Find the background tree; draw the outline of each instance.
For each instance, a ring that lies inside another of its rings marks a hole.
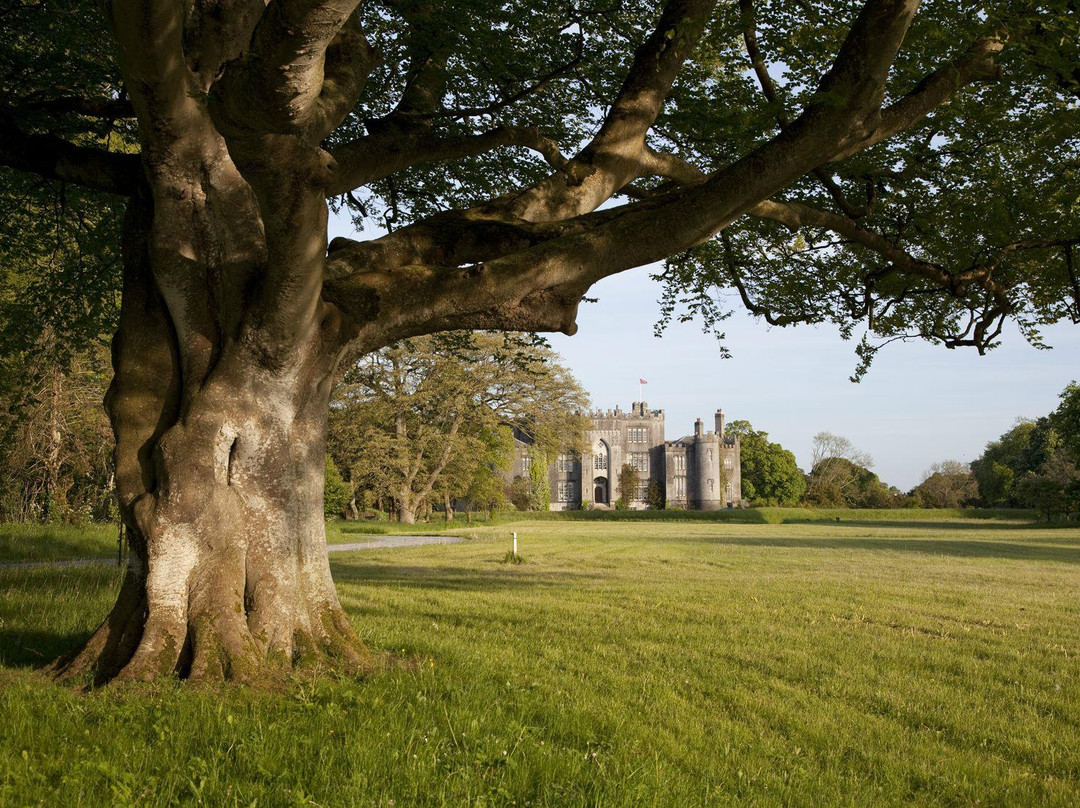
[[[326,456],[324,495],[324,514],[327,519],[340,519],[344,517],[352,496],[349,486],[342,477],[331,456]]]
[[[971,464],[980,488],[980,495],[987,505],[1007,505],[1024,508],[1030,504],[1025,496],[1021,495],[1018,486],[1021,479],[1033,475],[1037,476],[1044,465],[1063,451],[1062,442],[1051,415],[1032,420],[1018,419],[1016,425],[997,440],[989,443],[981,456]]]
[[[1063,452],[1055,452],[1040,464],[1037,469],[1028,471],[1015,482],[1014,494],[1018,501],[1025,506],[1036,509],[1050,522],[1058,514],[1067,517],[1080,511],[1080,468]]]
[[[495,470],[497,474],[491,474],[489,469],[478,469],[471,479],[465,493],[464,498],[472,506],[484,512],[485,516],[489,517],[493,511],[505,507],[507,501],[506,490],[503,477],[498,473],[502,470],[497,466]],[[471,512],[467,512],[467,518],[471,519]]]
[[[0,370],[0,520],[44,519],[73,521],[116,518],[112,492],[112,434],[100,405],[109,383],[108,339],[117,322],[120,260],[117,238],[121,205],[114,199],[96,200],[81,187],[68,187],[0,169]]]
[[[983,503],[990,506],[1006,505],[1037,508],[1049,519],[1055,513],[1068,515],[1080,509],[1080,415],[1080,389],[1074,382],[1066,386],[1061,394],[1059,406],[1052,413],[1034,420],[1020,418],[1014,427],[987,445],[981,456],[970,464]]]
[[[896,508],[908,504],[906,499],[900,491],[884,483],[870,469],[842,457],[828,457],[819,462],[807,477],[806,504],[822,507],[857,508]]]
[[[518,511],[527,511],[532,509],[533,505],[533,497],[531,481],[527,477],[521,476],[516,476],[505,486],[506,498]]]
[[[822,431],[815,435],[812,442],[811,471],[807,478],[805,498],[808,503],[826,506],[839,507],[849,506],[860,499],[860,492],[868,480],[869,470],[873,465],[873,459],[869,454],[858,449],[845,437]]]
[[[1066,386],[1060,395],[1060,404],[1049,418],[1061,441],[1062,449],[1067,452],[1074,462],[1080,461],[1080,386],[1075,381]]]
[[[1019,419],[1015,425],[996,440],[988,443],[981,456],[970,464],[978,485],[980,497],[984,504],[991,506],[1018,505],[1013,488],[1016,478],[1032,470],[1030,449],[1032,432],[1035,428],[1035,422],[1027,419]]]
[[[743,496],[754,505],[779,506],[795,506],[801,501],[806,490],[806,477],[798,467],[794,454],[768,439],[768,433],[755,430],[748,420],[733,420],[726,425],[726,433],[740,437],[742,486]]]
[[[62,361],[54,361],[50,344],[54,339],[53,331],[47,330],[34,350],[19,354],[25,363],[6,378],[10,382],[0,394],[0,519],[18,521],[55,521],[82,522],[90,519],[107,520],[115,518],[111,437],[108,422],[99,405],[107,385],[107,351],[100,345],[75,353],[65,352]]]
[[[1067,386],[1060,396],[1061,402],[1056,410],[1031,422],[1021,422],[997,442],[989,444],[983,456],[972,465],[978,471],[989,466],[1013,484],[1005,491],[1009,504],[1038,509],[1049,521],[1056,514],[1069,515],[1080,510],[1080,453],[1077,448],[1076,417],[1080,395],[1074,382]]]
[[[649,510],[663,510],[666,506],[666,494],[663,486],[656,479],[651,479],[648,484],[646,490],[646,504]]]
[[[534,444],[528,448],[528,455],[530,462],[528,475],[530,486],[530,509],[543,511],[548,510],[550,503],[550,490],[548,454],[544,447]],[[583,428],[579,425],[576,436],[572,436],[570,446],[580,445]]]
[[[866,329],[859,352],[865,366],[881,342],[915,337],[987,351],[1012,317],[1032,341],[1044,323],[1080,318],[1071,251],[1078,238],[1076,89],[1077,13],[1072,1],[995,3],[973,10],[943,1],[881,0],[845,3],[677,1],[617,6],[329,0],[108,0],[7,4],[0,39],[0,163],[37,181],[125,198],[123,295],[109,408],[116,439],[117,494],[132,546],[129,574],[111,615],[66,672],[139,679],[173,671],[196,678],[258,678],[277,661],[335,657],[341,665],[365,665],[368,658],[338,604],[325,551],[322,492],[327,409],[336,363],[345,350],[364,355],[410,337],[452,329],[574,332],[577,306],[589,287],[604,276],[677,255],[664,272],[670,311],[680,299],[711,324],[726,314],[724,289],[771,324],[835,321],[847,336]],[[376,238],[327,242],[327,201],[391,232]]]
[[[631,464],[627,463],[620,468],[617,477],[620,494],[615,503],[616,510],[622,510],[630,508],[631,504],[638,499],[637,494],[640,482],[640,477],[638,472]]]
[[[921,483],[913,489],[911,493],[921,507],[934,508],[960,508],[971,504],[977,500],[979,495],[978,485],[970,466],[959,461],[948,460],[933,464],[924,474]]]
[[[546,490],[546,449],[560,449],[580,443],[585,421],[578,413],[587,408],[587,395],[546,345],[528,336],[458,333],[409,340],[365,357],[347,371],[334,399],[329,442],[331,454],[379,497],[392,497],[399,520],[410,524],[438,491],[438,505],[467,495],[477,474],[495,474],[495,468],[504,467],[512,447],[511,428],[529,441],[534,475],[530,469],[528,507],[538,507]]]

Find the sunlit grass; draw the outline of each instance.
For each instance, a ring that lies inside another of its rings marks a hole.
[[[167,805],[476,805],[1075,805],[1080,786],[1080,600],[1080,529],[1039,529],[1015,523],[944,521],[934,523],[765,525],[697,523],[525,522],[467,529],[468,543],[334,555],[331,561],[344,605],[368,644],[418,662],[414,669],[380,673],[360,682],[325,678],[284,693],[194,689],[179,684],[78,694],[47,682],[34,669],[80,640],[107,611],[117,580],[112,567],[0,571],[0,805]],[[511,530],[517,531],[524,565],[503,564]]]
[[[84,526],[19,524],[0,523],[0,562],[56,560],[70,558],[104,558],[117,556],[117,526],[113,524],[97,524]]]

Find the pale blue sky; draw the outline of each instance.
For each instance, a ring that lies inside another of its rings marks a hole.
[[[772,328],[741,313],[724,323],[732,359],[721,359],[714,337],[701,333],[700,324],[672,324],[662,338],[653,337],[660,288],[644,266],[605,280],[589,291],[599,302],[581,305],[576,336],[553,335],[549,338],[599,408],[628,407],[638,396],[638,378],[646,378],[645,397],[651,408],[665,409],[668,439],[692,432],[694,418],[701,417],[710,425],[716,408],[723,408],[729,420],[745,419],[793,452],[802,468],[808,468],[812,436],[822,430],[846,436],[875,459],[874,469],[883,480],[906,491],[918,483],[929,464],[946,459],[970,461],[1020,417],[1037,417],[1055,409],[1059,392],[1073,379],[1080,379],[1080,327],[1062,325],[1046,332],[1053,350],[1034,350],[1013,327],[1006,333],[1003,345],[982,358],[970,349],[953,351],[923,343],[895,344],[883,350],[860,385],[848,380],[856,365],[853,342],[843,342],[833,327]],[[330,236],[356,236],[346,216],[331,219]]]

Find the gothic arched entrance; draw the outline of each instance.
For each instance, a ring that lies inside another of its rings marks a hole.
[[[609,494],[608,473],[610,462],[610,448],[604,439],[599,439],[594,444],[592,448],[594,478],[593,483],[593,502],[597,505],[608,505],[610,499]]]
[[[608,485],[608,481],[606,477],[600,476],[594,478],[593,484],[594,490],[594,496],[593,498],[594,504],[600,504],[605,505],[609,504]]]

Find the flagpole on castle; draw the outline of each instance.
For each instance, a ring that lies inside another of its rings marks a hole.
[[[639,377],[639,391],[638,402],[640,403],[644,402],[643,391],[643,385],[647,385],[647,381]]]

